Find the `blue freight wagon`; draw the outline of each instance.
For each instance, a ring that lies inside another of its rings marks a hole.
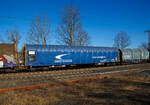
[[[72,46],[54,45],[25,45],[25,65],[28,66],[45,66],[62,65],[69,65],[86,64],[104,63],[113,62],[119,62],[119,58],[118,49],[117,49],[113,47],[92,47],[76,46]]]

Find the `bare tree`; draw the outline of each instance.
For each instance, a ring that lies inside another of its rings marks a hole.
[[[28,33],[29,37],[28,35],[27,41],[30,43],[35,44],[39,44],[46,45],[51,42],[48,40],[50,39],[51,25],[50,19],[45,15],[46,16],[41,16],[37,15],[33,21],[32,19],[31,26],[31,27]]]
[[[129,46],[131,42],[130,39],[130,37],[126,34],[128,33],[121,31],[123,32],[120,32],[115,36],[114,41],[114,46],[118,48],[119,49],[124,49]]]
[[[11,30],[7,30],[6,32],[6,36],[8,36],[8,38],[7,42],[10,42],[14,44],[14,46],[15,50],[14,48],[15,54],[15,58],[17,62],[15,63],[19,64],[18,50],[18,44],[21,38],[19,31],[16,27],[15,28]]]
[[[85,30],[83,29],[81,20],[80,19],[80,11],[72,5],[69,5],[69,6],[63,9],[61,15],[61,22],[57,30],[58,35],[58,39],[59,43],[66,45],[68,45],[73,46],[71,45],[77,46],[81,46],[88,45],[90,42],[90,38]]]
[[[8,37],[8,41],[13,43],[17,45],[18,45],[19,42],[21,38],[19,31],[17,29],[13,29],[11,30],[7,30],[6,33]]]
[[[139,47],[139,48],[148,49],[148,44],[146,42],[142,42],[140,46]]]
[[[78,33],[75,45],[80,46],[86,46],[90,44],[90,37],[87,32],[81,29],[80,29],[79,33]]]

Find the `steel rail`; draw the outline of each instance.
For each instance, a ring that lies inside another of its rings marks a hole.
[[[38,88],[53,87],[54,86],[67,84],[65,85],[69,84],[73,84],[76,83],[89,81],[92,80],[102,79],[107,77],[108,78],[109,78],[109,74],[114,73],[123,72],[132,71],[136,71],[141,69],[142,68],[137,68],[135,69],[129,70],[125,70],[121,71],[123,70],[119,71],[121,70],[115,71],[107,71],[99,74],[102,74],[100,75],[95,76],[97,77],[93,76],[95,77],[91,77],[91,75],[88,77],[84,78],[80,78],[76,79],[78,78],[73,79],[72,77],[72,80],[58,81],[49,83],[39,84],[32,85],[28,86],[23,86],[11,88],[8,88],[0,89],[0,93],[10,92],[11,91],[26,90],[30,90]]]
[[[52,75],[52,73],[67,72],[71,72],[76,71],[74,72],[81,71],[89,70],[90,68],[91,72],[93,70],[97,70],[110,69],[114,69],[128,67],[132,67],[140,65],[147,65],[148,63],[145,64],[139,64],[125,65],[114,66],[106,67],[102,67],[88,68],[74,69],[60,70],[58,70],[54,71],[56,70],[52,71],[44,71],[30,72],[24,72],[12,73],[0,74],[0,77],[7,76],[16,76],[27,75],[40,74],[44,74],[51,73]]]
[[[96,77],[101,76],[105,74],[115,73],[120,72],[126,71],[130,71],[142,69],[144,68],[145,69],[150,68],[150,65],[146,64],[148,65],[144,65],[129,67],[119,68],[98,70],[87,70],[73,71],[57,72],[50,73],[52,72],[46,73],[33,73],[29,75],[19,75],[15,76],[11,75],[12,76],[8,75],[10,76],[4,75],[6,76],[0,76],[0,81],[2,85],[5,82],[9,84],[9,86],[6,85],[4,86],[1,85],[0,88],[4,88],[15,87],[27,85],[32,85],[45,83],[60,82],[68,81],[73,80],[83,79]]]

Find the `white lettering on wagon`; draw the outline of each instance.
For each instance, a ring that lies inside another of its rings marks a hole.
[[[107,58],[104,56],[94,56],[91,58],[96,59],[101,58],[99,59]]]
[[[107,61],[107,59],[103,59],[105,60],[100,60],[101,63],[102,61],[102,63]]]
[[[66,56],[70,54],[61,54],[54,57],[58,60],[53,61],[56,63],[59,63],[64,62],[62,63],[72,62],[72,59],[62,59],[63,56]]]

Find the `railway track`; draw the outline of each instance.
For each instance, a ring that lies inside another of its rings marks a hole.
[[[71,71],[72,72],[73,71],[90,70],[88,69],[93,70],[97,70],[112,69],[123,68],[128,67],[126,68],[132,67],[144,65],[147,65],[148,63],[144,64],[137,64],[123,65],[112,66],[108,66],[102,67],[103,66],[97,67],[87,68],[83,68],[77,69],[79,68],[71,69],[66,68],[68,69],[63,68],[54,70],[52,69],[53,70],[49,69],[51,70],[45,70],[45,71],[42,69],[39,70],[39,68],[36,72],[36,70],[32,71],[25,70],[21,71],[22,70],[18,71],[6,72],[5,73],[0,71],[0,76],[15,76],[20,75],[18,76],[23,75],[37,74],[44,73],[42,74],[47,73],[53,73],[64,72],[68,71],[67,72]]]
[[[73,80],[77,80],[89,78],[95,77],[94,78],[98,77],[102,75],[111,73],[127,71],[132,70],[146,69],[150,69],[150,64],[138,64],[136,65],[129,65],[117,67],[118,66],[112,67],[97,68],[89,69],[83,69],[71,70],[57,71],[53,71],[35,72],[18,73],[10,74],[1,74],[0,76],[0,80],[1,86],[0,84],[0,89],[9,88],[13,88],[25,86],[28,86],[40,84],[48,84],[56,82],[63,82]]]

